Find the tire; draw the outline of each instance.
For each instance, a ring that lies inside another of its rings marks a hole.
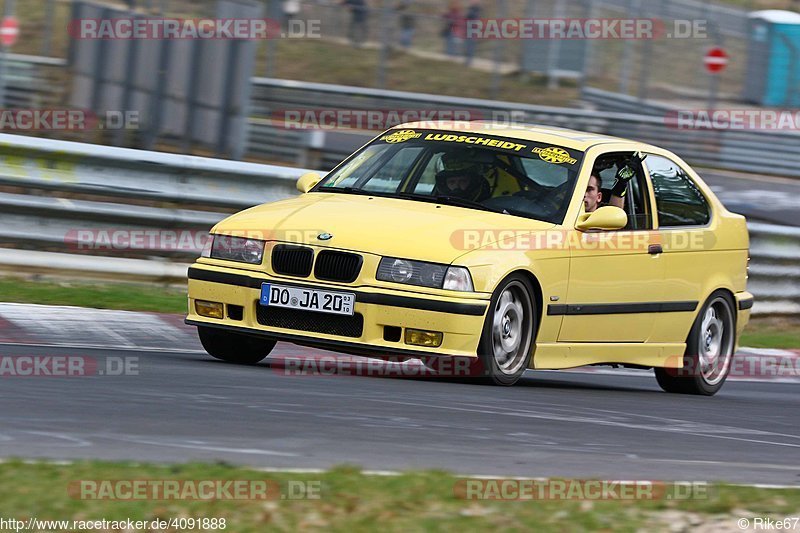
[[[203,347],[210,356],[227,362],[248,365],[256,364],[268,356],[275,346],[277,341],[268,340],[209,327],[198,326],[198,335]]]
[[[478,350],[478,360],[481,371],[482,382],[489,384],[507,386],[512,385],[518,381],[528,366],[538,323],[537,310],[533,300],[534,290],[529,280],[522,275],[513,274],[501,282],[491,299]]]
[[[666,368],[655,368],[655,374],[658,383],[665,392],[712,396],[720,390],[730,371],[734,351],[736,331],[736,316],[734,303],[729,294],[723,291],[716,291],[710,296],[697,315],[687,340],[682,369]]]

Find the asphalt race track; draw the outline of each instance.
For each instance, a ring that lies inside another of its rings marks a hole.
[[[516,387],[504,388],[422,379],[329,375],[288,375],[283,365],[264,362],[252,368],[219,362],[195,351],[176,352],[0,345],[3,356],[86,356],[103,368],[105,358],[122,357],[137,367],[133,375],[68,377],[3,377],[0,416],[0,456],[61,459],[93,458],[162,461],[213,460],[275,468],[323,468],[348,462],[373,470],[438,468],[465,474],[659,480],[724,480],[728,482],[800,485],[800,397],[797,383],[730,382],[713,398],[674,395],[661,392],[652,376],[594,375],[569,372],[530,372]],[[278,345],[275,354],[292,353],[293,345]]]

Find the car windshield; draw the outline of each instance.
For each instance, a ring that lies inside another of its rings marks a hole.
[[[472,133],[459,133],[428,130],[396,130],[380,137],[353,155],[314,188],[314,192],[334,192],[352,194],[364,194],[440,203],[525,217],[557,223],[562,223],[584,153],[562,147],[519,139]]]

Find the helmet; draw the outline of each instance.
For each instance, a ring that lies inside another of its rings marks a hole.
[[[469,152],[463,150],[459,151],[446,153],[442,156],[441,161],[444,168],[436,174],[436,185],[433,193],[440,195],[457,197],[480,202],[489,196],[489,185],[483,175],[481,164],[469,158]]]

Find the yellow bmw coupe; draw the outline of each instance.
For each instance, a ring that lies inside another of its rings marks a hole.
[[[212,357],[251,365],[267,357],[277,340],[380,358],[467,358],[481,369],[481,380],[503,385],[513,385],[527,369],[556,369],[605,364],[655,369],[657,381],[665,391],[711,395],[718,391],[726,379],[739,336],[748,321],[754,298],[747,291],[748,235],[744,217],[728,212],[694,170],[673,153],[647,144],[590,133],[553,128],[452,122],[403,124],[378,136],[323,177],[311,172],[298,179],[299,197],[253,207],[228,218],[212,228],[213,239],[189,271],[187,323],[196,326],[203,346]]]

